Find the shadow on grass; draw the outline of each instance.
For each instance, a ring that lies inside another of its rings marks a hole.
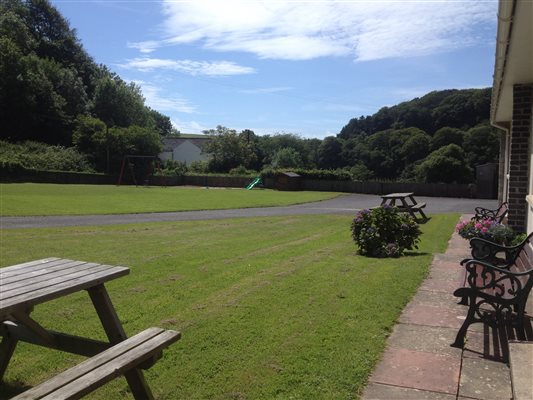
[[[6,400],[20,394],[25,391],[30,389],[31,387],[21,382],[17,382],[11,383],[0,382],[0,400]]]
[[[404,256],[413,257],[417,257],[430,255],[430,253],[426,252],[425,252],[407,251],[405,253],[404,251]]]

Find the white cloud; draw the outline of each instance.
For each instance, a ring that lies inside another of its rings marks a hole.
[[[164,22],[163,27],[166,37],[159,41],[150,41],[130,44],[142,52],[150,52],[162,46],[198,42],[205,48],[220,51],[241,51],[253,53],[261,58],[302,60],[325,56],[351,56],[358,61],[364,61],[395,57],[423,55],[471,46],[475,43],[486,43],[486,38],[481,38],[478,30],[495,23],[497,1],[444,0],[411,1],[405,0],[389,1],[329,0],[306,1],[296,0],[265,1],[253,0],[211,0],[177,1],[163,1]]]
[[[248,94],[269,94],[283,92],[292,90],[292,87],[272,87],[270,88],[264,88],[250,89],[246,89],[240,90],[241,93]]]
[[[124,63],[117,65],[123,68],[139,70],[144,72],[156,70],[171,70],[189,74],[194,76],[199,75],[215,76],[236,75],[256,73],[254,68],[242,66],[230,61],[218,61],[212,62],[204,61],[182,60],[174,60],[143,57],[128,60]]]
[[[176,119],[172,119],[171,121],[174,127],[180,131],[182,133],[203,133],[204,130],[210,129],[206,127],[199,123],[195,121],[184,121]]]
[[[168,97],[161,96],[162,89],[154,84],[139,80],[131,80],[141,87],[142,93],[146,100],[147,105],[152,108],[159,111],[174,112],[186,113],[188,114],[196,112],[196,107],[192,105],[185,99],[174,96]]]

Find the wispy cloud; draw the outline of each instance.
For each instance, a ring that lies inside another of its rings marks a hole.
[[[255,73],[255,69],[250,67],[242,66],[230,61],[216,61],[212,62],[204,61],[182,60],[161,59],[145,57],[128,59],[125,63],[118,64],[119,67],[136,70],[144,72],[158,70],[171,70],[189,74],[194,76],[199,75],[215,76],[238,75]]]
[[[270,94],[275,93],[284,92],[292,90],[292,87],[272,87],[270,88],[266,88],[246,89],[240,90],[241,93],[248,94]]]
[[[208,129],[210,129],[205,126],[195,121],[185,121],[176,119],[172,119],[171,121],[174,127],[183,133],[203,133],[203,131]]]
[[[192,105],[185,99],[175,96],[165,96],[161,94],[163,90],[156,85],[140,80],[131,80],[141,87],[142,93],[146,100],[146,104],[152,108],[159,111],[176,112],[191,114],[196,112],[196,107]]]
[[[487,42],[486,38],[479,35],[479,28],[494,25],[497,4],[497,0],[481,1],[462,0],[392,1],[332,0],[328,1],[298,0],[263,1],[253,0],[211,0],[175,1],[169,0],[162,3],[164,17],[163,28],[166,36],[158,41],[149,41],[129,44],[146,54],[162,46],[198,42],[205,48],[220,51],[241,51],[253,53],[261,58],[303,60],[326,56],[351,56],[358,61],[364,61],[395,57],[403,57],[430,54]]]

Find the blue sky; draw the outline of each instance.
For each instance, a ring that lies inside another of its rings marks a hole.
[[[182,133],[196,133],[221,125],[238,130],[251,129],[259,134],[290,133],[319,138],[336,134],[351,118],[372,114],[381,108],[420,96],[433,90],[488,87],[492,85],[496,28],[497,1],[447,1],[417,0],[388,1],[326,0],[288,1],[266,0],[125,1],[51,0],[75,29],[85,48],[97,63],[104,63],[124,79],[140,85],[148,105],[169,116]]]

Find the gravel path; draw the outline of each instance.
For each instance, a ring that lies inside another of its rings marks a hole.
[[[231,218],[294,215],[341,214],[352,215],[358,210],[379,205],[380,199],[377,195],[355,194],[349,194],[328,200],[291,206],[279,207],[237,209],[225,210],[195,211],[150,213],[102,215],[68,216],[18,217],[0,217],[0,229],[35,228],[50,227],[104,225],[149,222],[187,221],[196,220],[223,219]],[[478,206],[489,208],[497,208],[497,200],[466,199],[450,198],[422,197],[416,196],[417,202],[426,202],[425,214],[448,213],[473,213],[474,208]]]

